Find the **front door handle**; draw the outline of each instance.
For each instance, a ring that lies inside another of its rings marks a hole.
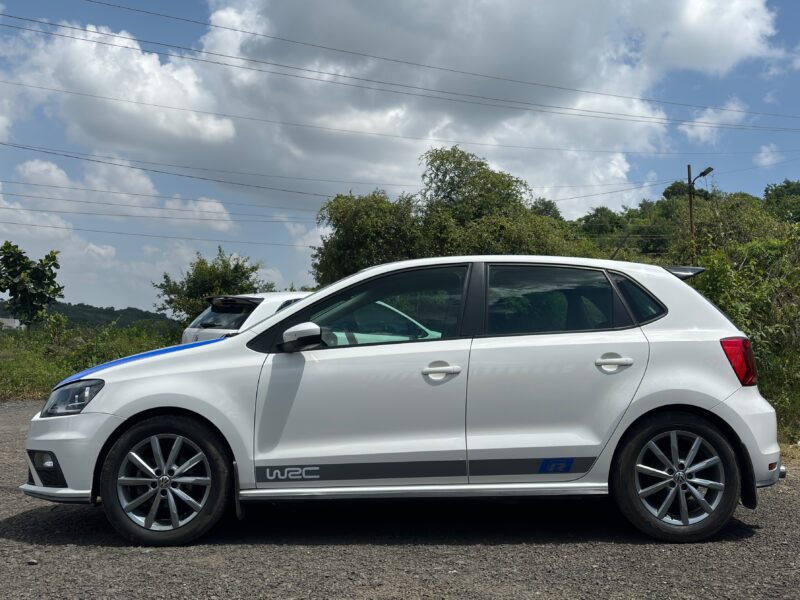
[[[599,367],[606,366],[632,366],[634,363],[634,359],[627,357],[608,357],[606,358],[602,357],[595,360],[595,365]]]
[[[440,374],[444,375],[457,374],[461,372],[462,368],[457,365],[448,365],[444,366],[431,366],[427,367],[422,370],[422,374],[427,376]]]

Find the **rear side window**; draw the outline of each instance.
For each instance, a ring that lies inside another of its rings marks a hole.
[[[214,329],[238,330],[253,311],[258,304],[253,303],[228,303],[230,304],[213,305],[205,310],[190,324],[189,328]]]
[[[627,277],[617,273],[609,273],[612,279],[619,290],[637,322],[641,324],[655,320],[666,314],[666,309],[658,300],[636,283]]]
[[[516,265],[495,265],[490,267],[489,276],[487,327],[487,335],[506,335],[601,330],[631,325],[630,320],[620,308],[612,286],[602,271],[564,267]]]

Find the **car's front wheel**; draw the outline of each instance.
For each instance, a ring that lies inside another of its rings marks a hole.
[[[657,415],[642,422],[627,436],[614,464],[611,482],[612,491],[623,514],[641,531],[658,539],[674,542],[693,542],[702,540],[715,534],[730,520],[740,497],[740,475],[735,454],[729,442],[714,424],[696,415],[682,412],[670,412]]]
[[[214,526],[225,512],[231,489],[231,477],[229,463],[218,434],[201,422],[182,415],[159,415],[139,422],[123,433],[108,452],[101,471],[100,490],[105,512],[112,525],[126,538],[136,543],[152,545],[175,545],[191,542]]]

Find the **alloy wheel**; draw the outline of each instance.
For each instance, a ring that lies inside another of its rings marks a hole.
[[[117,496],[124,513],[136,524],[148,530],[167,531],[182,527],[196,517],[203,509],[209,497],[212,483],[211,470],[205,453],[193,442],[184,436],[169,434],[151,436],[135,445],[126,455],[117,473]]]
[[[645,509],[656,518],[671,525],[684,526],[694,525],[709,517],[719,505],[723,497],[725,486],[725,475],[722,462],[716,449],[705,439],[699,435],[685,430],[674,430],[658,434],[644,445],[637,458],[635,465],[636,492]]]

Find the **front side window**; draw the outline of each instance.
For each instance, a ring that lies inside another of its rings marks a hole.
[[[368,344],[434,340],[457,337],[467,271],[467,265],[460,265],[403,272],[378,278],[341,293],[311,309],[307,319],[319,325],[323,331],[323,341],[326,346],[348,346]]]
[[[616,300],[611,286],[603,271],[564,267],[517,265],[495,265],[490,267],[489,274],[487,335],[506,335],[601,330],[622,326],[629,323],[615,323],[615,318],[620,321],[619,311],[615,309]]]

